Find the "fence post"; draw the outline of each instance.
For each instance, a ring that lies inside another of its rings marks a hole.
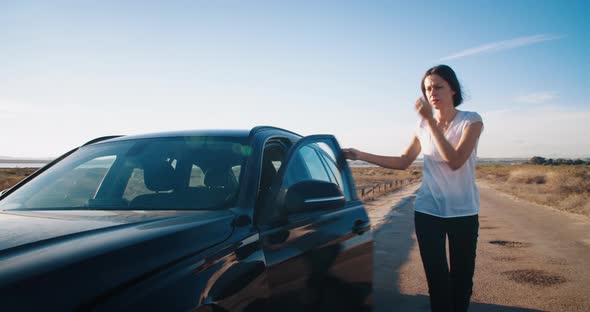
[[[398,189],[404,186],[409,184],[418,179],[411,179],[407,178],[405,179],[401,179],[391,180],[383,182],[374,183],[357,187],[357,194],[361,193],[360,194],[360,200],[367,200],[365,199],[371,200],[375,199],[379,193],[379,195],[387,193],[388,191]]]

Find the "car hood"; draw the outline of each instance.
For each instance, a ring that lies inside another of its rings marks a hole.
[[[0,287],[0,291],[13,301],[7,304],[26,305],[29,291],[42,293],[48,300],[63,297],[59,295],[61,290],[71,295],[54,302],[60,310],[70,310],[82,304],[88,304],[99,294],[106,294],[113,289],[127,285],[131,281],[138,281],[185,259],[200,258],[204,251],[227,240],[233,232],[234,214],[230,210],[217,211],[53,211],[0,211]],[[80,283],[81,279],[93,283]]]
[[[71,239],[77,236],[89,235],[95,233],[120,230],[132,227],[145,227],[149,224],[159,224],[160,228],[164,229],[168,226],[185,222],[205,224],[220,217],[233,215],[228,211],[96,211],[92,210],[86,211],[55,211],[0,211],[0,255],[7,251],[18,248],[22,249],[27,246],[49,244],[65,239]],[[176,222],[171,223],[174,219]]]

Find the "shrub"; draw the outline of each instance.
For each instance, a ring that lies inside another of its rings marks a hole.
[[[537,156],[533,156],[529,161],[529,163],[533,164],[537,164],[539,165],[544,164],[548,161],[545,158]]]
[[[508,179],[508,182],[514,183],[537,184],[546,184],[547,179],[544,173],[540,173],[536,171],[528,169],[520,169],[510,172]]]

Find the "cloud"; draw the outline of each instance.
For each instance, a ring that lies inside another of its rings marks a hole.
[[[545,92],[537,92],[529,94],[519,96],[514,99],[515,101],[520,103],[535,104],[541,104],[553,100],[557,98],[557,96],[555,92],[547,91],[543,91]]]
[[[440,61],[445,61],[459,58],[481,54],[488,53],[496,52],[530,45],[547,41],[557,40],[566,37],[565,35],[560,35],[540,34],[536,35],[495,42],[482,45],[472,48],[464,50],[446,57],[440,59]]]
[[[579,157],[590,157],[590,138],[585,134],[590,132],[590,123],[586,122],[590,119],[590,110],[584,109],[567,110],[557,106],[529,107],[517,108],[510,111],[506,110],[490,111],[481,113],[484,121],[484,130],[481,136],[478,153],[480,157],[522,157],[543,156],[572,158]]]

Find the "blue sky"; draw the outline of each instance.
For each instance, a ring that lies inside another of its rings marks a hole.
[[[224,1],[0,1],[0,130],[2,134],[0,155],[22,157],[54,157],[97,136],[202,128],[249,128],[260,124],[280,126],[303,134],[334,133],[342,145],[382,154],[399,155],[411,140],[418,118],[413,108],[422,74],[431,66],[443,63],[454,67],[466,91],[466,101],[459,109],[480,112],[486,125],[479,144],[479,157],[590,157],[590,103],[588,99],[590,27],[583,21],[590,7],[587,1]]]

